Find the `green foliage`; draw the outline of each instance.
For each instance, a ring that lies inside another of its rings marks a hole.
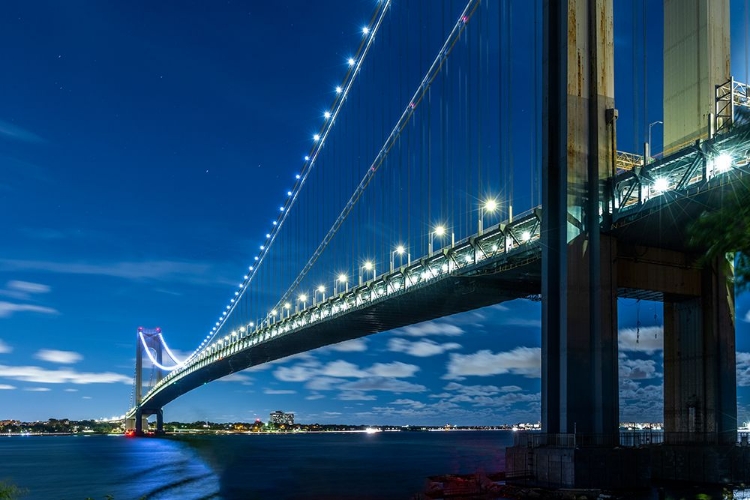
[[[27,491],[12,484],[0,480],[0,500],[15,500],[19,498],[27,493]]]
[[[689,227],[690,243],[695,248],[705,250],[705,262],[729,254],[737,254],[735,273],[735,284],[740,289],[747,289],[750,285],[750,182],[739,183],[732,195],[725,198],[723,206],[715,211],[705,213]]]

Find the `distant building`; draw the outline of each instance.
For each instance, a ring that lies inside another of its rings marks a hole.
[[[271,413],[269,419],[270,423],[278,425],[294,425],[294,413],[285,413],[281,411],[276,411]]]

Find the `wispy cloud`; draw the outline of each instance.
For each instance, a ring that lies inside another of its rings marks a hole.
[[[514,326],[534,328],[541,328],[541,319],[539,318],[535,319],[515,317],[509,317],[501,320],[501,324],[508,326]]]
[[[342,384],[339,388],[346,391],[382,391],[398,393],[425,392],[428,389],[423,385],[411,383],[402,380],[379,377],[372,377],[374,378],[362,379]]]
[[[159,260],[132,262],[92,263],[7,259],[0,259],[0,270],[13,272],[26,271],[38,271],[65,274],[103,276],[119,278],[140,282],[144,281],[175,282],[202,284],[208,283],[224,285],[235,282],[228,279],[216,278],[218,274],[213,264],[198,262]]]
[[[511,351],[496,353],[486,350],[481,350],[476,353],[467,355],[451,353],[447,367],[449,372],[442,378],[447,379],[461,380],[467,376],[482,376],[497,375],[509,373],[525,376],[529,378],[539,378],[541,374],[541,348],[518,347]]]
[[[465,333],[462,328],[446,321],[430,321],[393,330],[393,334],[398,335],[402,335],[416,337],[422,337],[430,335],[455,336],[459,336]]]
[[[223,382],[238,382],[244,385],[252,385],[253,381],[253,378],[243,373],[239,372],[235,372],[217,380]]]
[[[372,401],[377,400],[377,396],[368,394],[362,391],[349,390],[340,393],[337,398],[338,400],[347,401]]]
[[[663,340],[664,338],[662,326],[650,326],[638,328],[628,328],[620,329],[618,333],[618,342],[620,351],[630,351],[643,352],[648,354],[652,354],[663,349]]]
[[[265,389],[263,392],[268,395],[283,395],[296,394],[297,392],[298,391],[292,390],[287,390],[269,389]]]
[[[308,389],[315,391],[329,391],[337,388],[348,380],[346,379],[330,377],[315,377],[306,382],[305,387]]]
[[[424,408],[428,405],[420,401],[409,399],[397,399],[389,404],[408,406],[412,408],[419,409]]]
[[[319,390],[327,390],[323,387],[329,388],[347,378],[359,378],[378,377],[401,378],[413,377],[420,368],[418,366],[399,362],[383,363],[375,363],[371,367],[364,369],[350,362],[342,360],[338,360],[323,364],[316,362],[304,363],[289,367],[278,367],[273,373],[277,379],[286,382],[305,382],[314,379],[321,379],[325,382],[314,389]]]
[[[56,315],[60,313],[55,309],[48,307],[31,304],[21,304],[4,301],[0,301],[0,318],[4,317],[8,317],[18,312],[32,312],[46,314]]]
[[[354,339],[335,344],[328,346],[330,349],[341,352],[363,352],[367,350],[367,340],[362,338],[358,339]]]
[[[4,289],[0,289],[0,295],[23,301],[29,300],[33,294],[47,293],[51,290],[49,286],[36,283],[14,280],[7,283]]]
[[[0,120],[0,137],[11,140],[30,143],[40,143],[45,142],[42,138],[32,132],[21,127],[5,121]]]
[[[50,388],[42,387],[33,387],[31,388],[26,388],[23,390],[30,392],[48,392],[52,390]]]
[[[9,289],[31,294],[43,293],[47,293],[52,289],[47,285],[30,282],[15,280],[7,282],[6,287]]]
[[[16,389],[16,387],[11,385],[5,384],[0,384],[0,390],[11,390]]]
[[[440,344],[429,339],[423,339],[413,342],[402,338],[396,337],[389,339],[388,350],[394,352],[401,352],[418,357],[427,357],[441,354],[449,350],[459,349],[463,346],[457,343],[450,343]]]
[[[82,360],[83,356],[78,353],[70,351],[65,351],[46,349],[44,349],[37,352],[34,357],[41,360],[54,363],[67,364],[73,364]]]
[[[8,353],[12,352],[13,348],[2,340],[1,338],[0,341],[0,354]]]
[[[454,382],[451,382],[444,387],[444,390],[449,391],[456,391],[462,394],[473,396],[484,396],[521,391],[521,388],[517,386],[507,386],[499,387],[492,385],[465,385]]]
[[[744,321],[746,322],[750,322],[750,310],[748,310],[744,317]]]
[[[50,370],[34,366],[14,366],[0,365],[0,378],[17,380],[26,382],[58,384],[66,383],[79,384],[106,383],[117,383],[132,384],[132,377],[110,372],[93,373],[89,372],[78,372],[74,370],[66,368],[54,370]]]

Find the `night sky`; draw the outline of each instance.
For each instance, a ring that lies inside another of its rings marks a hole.
[[[0,4],[0,229],[0,419],[95,418],[122,415],[131,404],[137,327],[161,327],[172,350],[187,355],[200,343],[242,278],[312,146],[312,139],[362,39],[362,27],[369,22],[376,0],[325,2],[101,2],[13,1]],[[165,420],[250,421],[278,410],[296,413],[298,422],[388,424],[498,424],[540,420],[540,302],[520,300],[331,346],[235,374],[191,392],[165,407]],[[661,119],[661,2],[616,0],[618,149],[636,151],[650,123]],[[620,300],[621,420],[662,421],[662,304]],[[750,293],[737,297],[738,418],[750,420]],[[737,79],[747,81],[746,1],[733,0],[733,71]],[[433,0],[399,0],[386,20],[402,28],[436,5]],[[517,8],[511,33],[534,32],[530,11]],[[512,51],[513,65],[532,59],[532,46],[517,42]],[[374,81],[388,98],[411,95],[413,88],[386,90],[384,81]],[[426,24],[419,37],[441,39],[440,22]],[[455,18],[463,3],[447,0],[441,4],[448,18]],[[527,138],[516,138],[526,151],[535,144]],[[512,83],[519,92],[528,90],[520,77]],[[394,44],[395,35],[383,35],[384,43]],[[655,128],[654,152],[661,147]],[[426,67],[409,68],[420,76]]]

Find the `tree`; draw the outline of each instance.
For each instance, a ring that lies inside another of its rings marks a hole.
[[[0,500],[15,500],[19,498],[27,493],[24,489],[18,487],[12,484],[0,481]]]

